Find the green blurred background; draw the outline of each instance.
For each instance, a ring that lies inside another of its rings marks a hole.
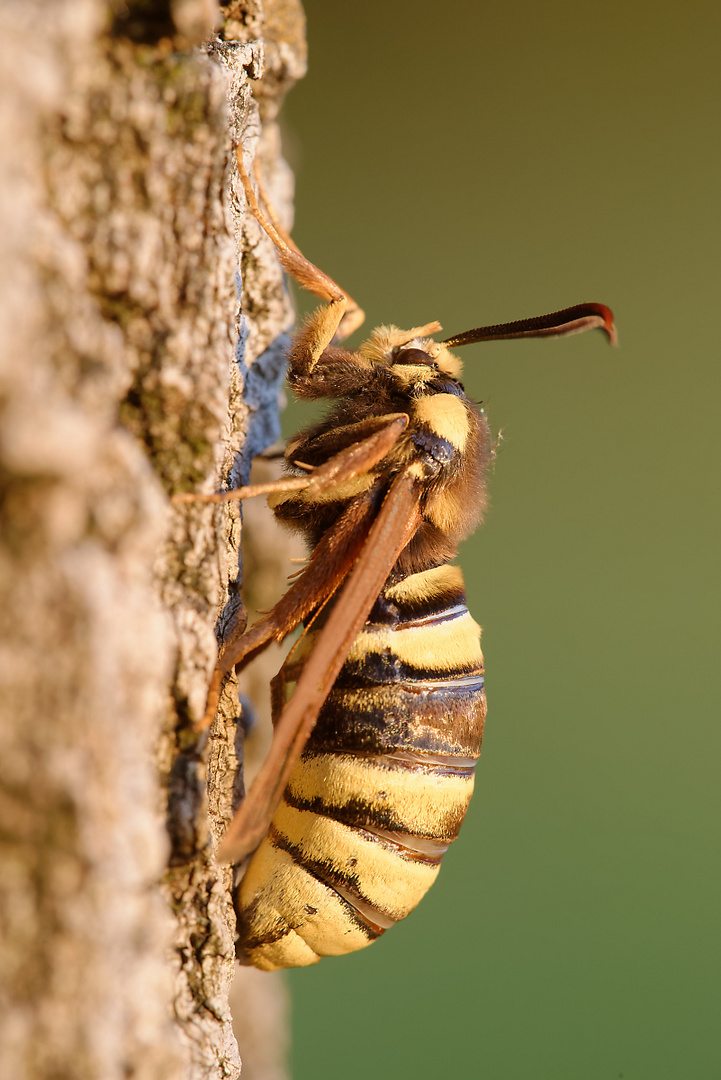
[[[471,812],[434,888],[414,915],[369,950],[289,975],[294,1005],[292,1065],[294,1080],[466,1077],[487,1080],[690,1080],[721,1077],[719,914],[718,497],[718,401],[721,383],[715,317],[719,294],[719,59],[721,6],[708,2],[570,4],[306,0],[311,71],[285,104],[286,152],[297,172],[296,239],[307,254],[360,300],[371,326],[388,321],[409,327],[438,317],[448,333],[595,299],[614,307],[622,348],[611,350],[600,332],[564,340],[474,345],[463,350],[469,395],[484,402],[494,428],[503,430],[487,522],[461,552],[472,613],[483,624],[490,717]]]

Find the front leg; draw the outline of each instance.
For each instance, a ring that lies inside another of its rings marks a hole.
[[[236,156],[239,173],[245,192],[249,208],[260,225],[276,246],[281,266],[304,288],[328,302],[328,307],[320,308],[313,314],[299,338],[293,351],[294,372],[301,377],[310,374],[325,350],[334,341],[341,341],[361,325],[365,317],[364,313],[357,304],[337,283],[306,258],[280,226],[271,210],[267,216],[259,205],[249,177],[243,165],[241,146],[237,147]]]

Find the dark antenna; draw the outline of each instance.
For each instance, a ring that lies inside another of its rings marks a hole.
[[[451,348],[482,341],[501,340],[528,337],[559,337],[598,328],[606,332],[611,345],[618,345],[618,339],[611,309],[604,305],[596,303],[584,303],[545,315],[506,323],[487,326],[469,330],[444,340],[442,344]]]

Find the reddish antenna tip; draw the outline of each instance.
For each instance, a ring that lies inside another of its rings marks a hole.
[[[615,326],[613,312],[608,306],[600,304],[589,304],[588,307],[596,308],[603,321],[603,328],[607,334],[611,345],[615,347],[619,345],[618,338],[618,334]]]

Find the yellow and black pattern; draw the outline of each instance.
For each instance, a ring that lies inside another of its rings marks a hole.
[[[313,964],[323,955],[340,955],[366,946],[415,907],[435,879],[443,853],[457,835],[471,796],[486,710],[479,628],[466,609],[462,575],[457,567],[444,565],[410,575],[384,588],[319,715],[317,725],[290,780],[268,834],[253,857],[239,889],[240,947],[249,962],[262,969]],[[309,632],[283,674],[289,683],[312,647],[317,630]]]
[[[277,248],[284,269],[325,302],[297,333],[289,353],[289,384],[298,398],[333,402],[324,418],[291,438],[286,451],[288,482],[275,485],[269,503],[279,521],[305,536],[310,561],[274,608],[221,656],[213,676],[206,718],[212,717],[224,673],[304,623],[306,634],[271,686],[277,727],[274,750],[221,844],[221,856],[240,859],[252,850],[278,807],[236,893],[241,955],[261,969],[301,965],[364,947],[413,909],[436,877],[442,855],[458,832],[470,800],[486,710],[479,628],[466,609],[461,571],[449,564],[482,517],[486,506],[486,476],[495,448],[484,410],[467,397],[461,381],[462,363],[449,349],[474,342],[523,337],[559,336],[597,327],[616,343],[612,312],[602,304],[581,304],[537,318],[479,327],[435,342],[436,321],[408,330],[382,325],[353,351],[340,344],[363,322],[363,313],[346,292],[305,258],[259,206],[239,153],[238,168],[251,212]],[[296,754],[312,722],[316,726],[299,761]],[[279,806],[276,798],[291,762],[295,762]]]

